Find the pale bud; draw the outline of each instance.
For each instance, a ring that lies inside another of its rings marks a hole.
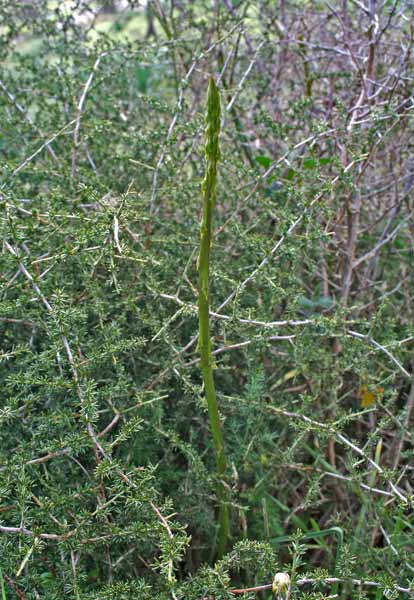
[[[284,572],[280,572],[275,574],[272,586],[272,590],[274,594],[279,594],[287,590],[290,584],[290,577],[288,573]]]

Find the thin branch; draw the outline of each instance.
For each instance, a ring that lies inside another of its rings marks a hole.
[[[31,155],[27,158],[12,172],[11,177],[13,177],[22,170],[39,154],[46,148],[58,137],[72,125],[75,123],[75,120],[72,120],[61,128],[61,129],[45,142]]]
[[[77,113],[75,121],[76,122],[73,134],[72,166],[71,171],[72,178],[76,176],[77,162],[77,154],[79,143],[79,133],[81,121],[82,113],[88,92],[90,88],[94,78],[96,72],[103,57],[108,54],[105,52],[99,55],[95,61],[91,72],[86,82],[77,107]]]
[[[238,86],[235,92],[230,101],[226,107],[226,112],[230,112],[235,101],[243,88],[244,84],[252,69],[264,44],[264,41],[259,44],[256,50],[254,55],[248,67],[240,81]]]
[[[405,377],[411,381],[412,377],[411,375],[403,366],[387,349],[372,338],[366,335],[357,332],[352,330],[348,330],[347,334],[352,337],[363,340],[367,342],[371,345],[375,347],[387,355],[390,359],[399,369],[405,376]]]

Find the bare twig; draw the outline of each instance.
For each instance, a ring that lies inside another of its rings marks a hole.
[[[105,57],[107,53],[105,52],[99,55],[95,61],[91,71],[87,80],[85,84],[77,106],[77,113],[75,121],[75,126],[73,134],[72,166],[72,170],[71,171],[72,177],[75,177],[77,168],[77,155],[79,143],[79,135],[82,113],[88,92],[91,86],[96,72],[103,57]]]

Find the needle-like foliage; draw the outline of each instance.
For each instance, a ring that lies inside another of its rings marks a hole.
[[[330,2],[295,0],[191,1],[79,0],[75,2],[0,0],[0,600],[192,600],[269,599],[273,588],[285,600],[413,598],[414,561],[413,470],[414,367],[413,84],[414,22],[412,0],[375,0]]]

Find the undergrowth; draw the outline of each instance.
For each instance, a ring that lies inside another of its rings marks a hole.
[[[284,598],[412,598],[414,571],[412,471],[413,467],[413,168],[412,81],[413,7],[411,2],[252,2],[133,2],[39,2],[0,2],[1,234],[0,345],[0,598],[103,600],[271,598],[275,573],[289,574],[289,586],[277,588]],[[210,76],[215,79],[222,101],[219,165],[209,277],[209,321],[218,410],[213,421],[227,458],[217,463],[197,345],[199,302],[198,258],[203,204],[205,100]],[[229,517],[226,553],[218,531],[224,512]]]

